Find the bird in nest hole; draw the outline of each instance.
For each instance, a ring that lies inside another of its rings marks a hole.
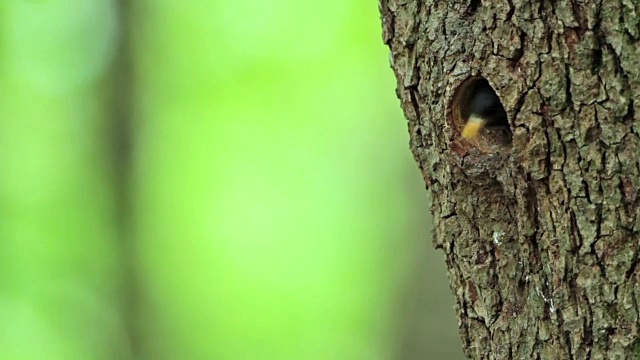
[[[480,132],[483,128],[495,128],[508,126],[507,117],[506,112],[495,92],[488,83],[484,84],[480,84],[473,92],[470,98],[468,107],[469,117],[462,131],[462,137],[468,140],[473,140],[477,139]]]

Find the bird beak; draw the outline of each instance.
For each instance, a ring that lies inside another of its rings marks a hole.
[[[475,115],[471,115],[462,131],[462,137],[466,139],[475,139],[478,135],[481,129],[485,126],[487,122],[483,119]]]

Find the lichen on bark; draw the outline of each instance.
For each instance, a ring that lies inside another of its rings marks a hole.
[[[391,49],[391,64],[397,79],[397,93],[408,122],[411,149],[433,199],[434,245],[444,250],[465,354],[474,359],[636,359],[638,351],[638,301],[640,297],[638,258],[640,235],[640,117],[635,110],[640,108],[640,3],[628,0],[556,0],[552,1],[516,0],[488,1],[380,0],[384,41]],[[477,144],[460,140],[461,119],[455,117],[456,91],[469,79],[480,76],[488,80],[496,91],[509,115],[510,143],[491,142],[497,133],[487,130]]]

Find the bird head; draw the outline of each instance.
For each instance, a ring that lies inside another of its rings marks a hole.
[[[487,82],[483,81],[477,86],[473,90],[468,102],[468,110],[469,116],[462,132],[462,137],[468,139],[475,139],[484,127],[499,126],[507,125],[507,117],[506,112],[495,92]]]

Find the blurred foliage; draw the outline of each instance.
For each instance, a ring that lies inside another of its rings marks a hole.
[[[382,40],[376,2],[354,0],[313,2],[237,0],[204,1],[139,0],[126,3],[109,0],[3,1],[0,5],[0,281],[0,359],[458,359],[461,351],[441,254],[433,252],[428,240],[427,197],[407,145],[407,129],[394,91],[395,83]]]

